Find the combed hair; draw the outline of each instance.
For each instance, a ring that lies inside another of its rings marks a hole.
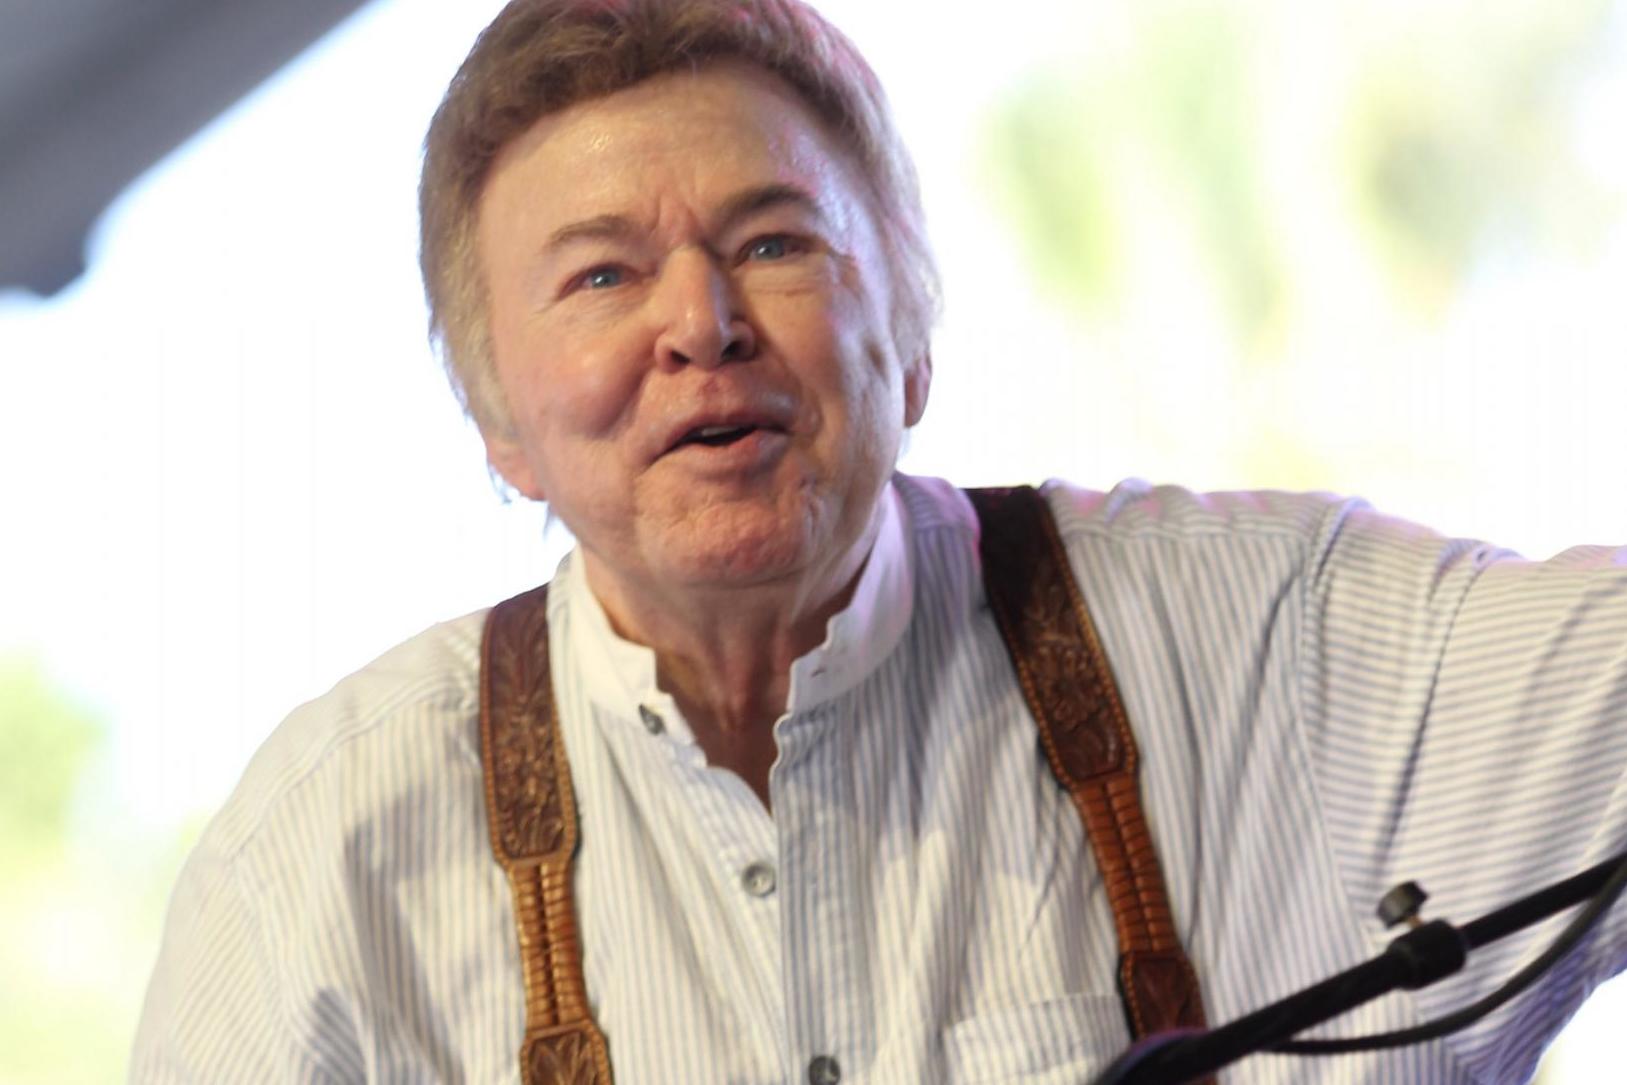
[[[852,154],[868,187],[895,299],[892,336],[903,359],[923,357],[939,305],[939,280],[926,235],[917,179],[876,75],[848,39],[800,0],[512,0],[481,34],[452,81],[428,128],[420,187],[420,261],[430,316],[430,333],[462,405],[484,432],[509,433],[509,414],[494,372],[485,284],[478,260],[476,229],[478,206],[492,164],[504,147],[545,116],[633,85],[654,76],[728,60],[752,63],[786,82]]]

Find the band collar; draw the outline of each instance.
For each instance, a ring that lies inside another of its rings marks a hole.
[[[848,606],[828,620],[824,642],[792,663],[786,712],[799,714],[843,695],[872,674],[896,647],[910,621],[913,605],[913,570],[905,527],[905,510],[893,484],[880,497],[878,533]],[[677,724],[672,699],[658,688],[655,652],[618,636],[588,583],[580,554],[574,549],[561,563],[553,583],[563,594],[573,640],[569,652],[579,667],[588,695],[603,707],[624,718],[637,719],[641,708],[656,710],[671,720],[675,738],[689,738]]]

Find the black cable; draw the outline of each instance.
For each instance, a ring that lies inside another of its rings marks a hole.
[[[1468,1006],[1430,1022],[1407,1029],[1361,1037],[1325,1040],[1286,1041],[1269,1047],[1271,1052],[1296,1055],[1328,1055],[1387,1049],[1432,1040],[1459,1030],[1489,1014],[1525,990],[1584,937],[1627,888],[1627,857],[1624,857],[1590,901],[1572,920],[1548,948],[1495,991]]]

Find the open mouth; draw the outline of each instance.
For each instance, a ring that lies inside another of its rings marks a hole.
[[[711,447],[727,447],[745,439],[763,428],[755,425],[710,425],[698,427],[686,433],[674,447],[679,448],[695,444]]]

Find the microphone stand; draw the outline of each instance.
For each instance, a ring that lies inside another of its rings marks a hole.
[[[1462,969],[1469,951],[1494,942],[1598,894],[1614,874],[1627,873],[1626,851],[1579,874],[1552,885],[1458,928],[1443,919],[1425,923],[1403,916],[1414,926],[1375,958],[1220,1027],[1206,1031],[1184,1030],[1150,1036],[1124,1053],[1095,1080],[1094,1085],[1174,1085],[1207,1075],[1249,1055],[1288,1041],[1295,1034],[1399,988],[1419,989]]]

